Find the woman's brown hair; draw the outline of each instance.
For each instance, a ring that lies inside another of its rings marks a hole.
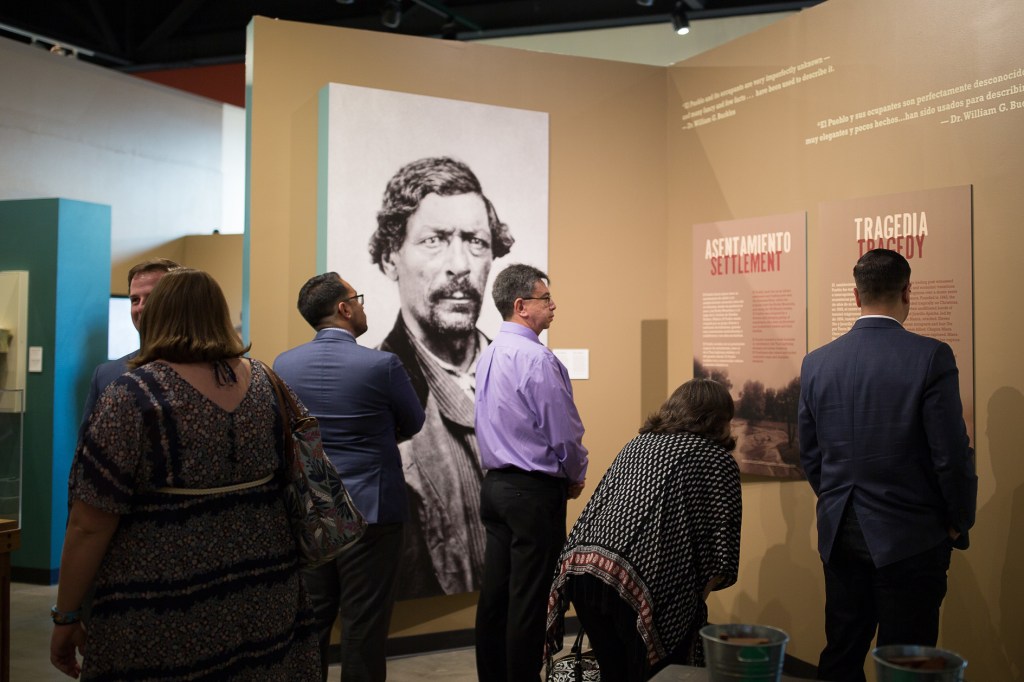
[[[231,322],[229,309],[222,291],[216,280],[206,272],[189,268],[177,268],[162,276],[146,301],[140,321],[141,349],[139,355],[129,361],[129,367],[137,367],[155,360],[186,363],[193,362],[211,362],[240,356],[248,352],[251,346],[243,344]]]
[[[734,415],[734,402],[727,389],[717,381],[705,378],[695,378],[680,385],[658,410],[648,417],[638,433],[677,433],[688,432],[702,436],[720,445],[731,452],[735,446],[735,440],[731,434],[731,421]]]

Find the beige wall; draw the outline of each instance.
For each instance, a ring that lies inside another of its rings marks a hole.
[[[670,68],[669,109],[670,176],[679,190],[671,193],[670,261],[691,263],[690,224],[803,210],[808,212],[808,283],[821,282],[820,256],[834,238],[818,222],[818,202],[962,185],[974,187],[974,333],[976,358],[957,358],[960,365],[975,365],[976,445],[980,485],[978,518],[969,552],[954,552],[941,624],[940,644],[968,657],[970,680],[1019,680],[1024,672],[1024,563],[1019,540],[1024,519],[1024,460],[1018,456],[1023,441],[1016,425],[1024,415],[1024,366],[1015,347],[1024,332],[1015,295],[1022,278],[1017,256],[1024,246],[1020,223],[1024,208],[1024,92],[984,104],[1007,103],[1007,111],[958,123],[943,123],[949,114],[937,113],[815,145],[805,145],[806,138],[846,126],[817,127],[818,122],[914,97],[916,102],[892,115],[922,112],[915,98],[971,82],[973,95],[1024,85],[1024,77],[974,89],[975,79],[1008,74],[1022,67],[1020,34],[1024,27],[1024,4],[991,0],[966,3],[926,0],[834,0]],[[790,651],[804,660],[815,661],[823,640],[823,582],[816,548],[813,495],[806,484],[746,482],[740,583],[712,598],[712,618],[772,623],[791,634]],[[691,130],[682,130],[683,103],[818,57],[826,57],[834,72],[733,106],[736,116]],[[691,276],[685,268],[669,268],[672,383],[691,371]],[[828,342],[816,331],[830,292],[811,287],[808,297],[809,348]],[[962,94],[931,100],[936,104],[966,97]],[[958,114],[984,105],[959,108]]]
[[[551,346],[591,348],[591,379],[574,384],[593,459],[589,489],[636,427],[659,372],[641,361],[641,350],[667,354],[667,389],[690,377],[692,357],[690,227],[694,223],[808,210],[809,279],[816,282],[815,254],[828,247],[828,236],[818,230],[815,211],[819,201],[965,184],[975,187],[975,312],[977,448],[981,487],[978,522],[971,550],[954,556],[940,642],[970,658],[973,679],[1013,679],[1024,669],[1024,588],[1020,583],[1022,551],[1015,548],[1024,518],[1024,465],[1016,455],[1022,440],[1014,426],[1024,413],[1024,368],[1013,349],[1023,330],[1011,293],[1021,278],[1015,260],[1024,239],[1015,227],[1024,211],[1019,187],[1024,179],[1024,109],[976,125],[941,125],[925,120],[815,147],[803,144],[823,115],[868,108],[884,101],[1020,66],[1019,35],[1024,27],[1024,4],[983,0],[966,5],[945,0],[832,0],[702,56],[667,69],[256,19],[250,28],[250,117],[249,292],[253,354],[265,361],[309,336],[293,305],[294,293],[315,268],[317,92],[331,81],[550,112],[551,129],[550,271],[560,313],[549,337]],[[711,620],[772,623],[791,633],[790,652],[814,662],[822,645],[823,586],[814,540],[814,496],[805,483],[746,480],[739,584],[711,598]],[[729,122],[686,131],[679,129],[683,101],[822,54],[838,71],[819,82],[764,97]],[[392,627],[396,637],[472,627],[474,596],[464,596],[400,603]],[[809,291],[810,328],[824,293]],[[667,351],[657,335],[660,319],[667,319]]]
[[[251,75],[250,328],[254,356],[270,362],[280,351],[309,339],[309,330],[293,307],[300,284],[315,272],[317,92],[327,83],[338,82],[550,112],[550,170],[549,271],[559,306],[558,319],[548,334],[551,346],[591,349],[591,380],[575,383],[576,398],[585,424],[594,470],[591,486],[637,427],[641,390],[641,320],[666,317],[665,262],[666,226],[664,122],[665,69],[548,55],[499,48],[337,29],[256,18],[253,24],[249,67]],[[474,595],[399,603],[392,632],[399,636],[473,627]],[[581,507],[578,503],[569,512],[574,517]]]
[[[185,266],[207,271],[217,280],[223,291],[231,312],[231,320],[240,326],[242,305],[242,256],[243,234],[218,234],[214,235],[193,235],[172,240],[152,249],[135,254],[130,258],[112,262],[112,295],[129,295],[127,274],[135,264],[152,258],[167,258]]]

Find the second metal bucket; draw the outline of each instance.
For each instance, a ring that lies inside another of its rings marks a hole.
[[[967,661],[953,652],[936,648],[912,645],[885,645],[872,650],[878,682],[963,682]]]
[[[788,634],[781,630],[770,626],[738,624],[707,625],[699,631],[703,639],[707,669],[708,682],[778,682],[781,677]]]

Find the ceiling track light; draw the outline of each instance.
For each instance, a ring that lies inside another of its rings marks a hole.
[[[383,5],[381,13],[381,21],[384,26],[391,29],[397,29],[401,23],[402,15],[401,3],[400,0],[389,0]]]
[[[454,19],[449,17],[442,26],[441,31],[441,38],[445,40],[458,40],[458,26]]]
[[[690,30],[689,22],[686,11],[683,6],[682,0],[675,4],[671,14],[671,18],[674,31],[679,35],[686,35]]]

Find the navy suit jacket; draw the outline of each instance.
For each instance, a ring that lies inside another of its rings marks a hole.
[[[81,421],[81,429],[85,426],[98,398],[109,384],[123,374],[128,371],[127,361],[138,355],[139,351],[137,350],[118,359],[99,364],[95,369],[92,377]]]
[[[340,474],[354,502],[369,523],[394,523],[408,521],[408,501],[397,442],[418,433],[424,422],[424,412],[401,361],[394,354],[358,346],[353,336],[338,327],[319,330],[314,340],[278,355],[273,368],[293,390],[309,411],[319,421],[325,451]]]
[[[846,505],[852,504],[875,565],[881,567],[936,546],[948,538],[948,527],[962,533],[953,546],[967,548],[967,532],[974,522],[978,484],[959,394],[958,371],[952,350],[946,343],[906,331],[894,318],[861,317],[847,334],[807,355],[803,361],[798,422],[802,465],[817,496],[818,547],[823,560],[828,562]]]

